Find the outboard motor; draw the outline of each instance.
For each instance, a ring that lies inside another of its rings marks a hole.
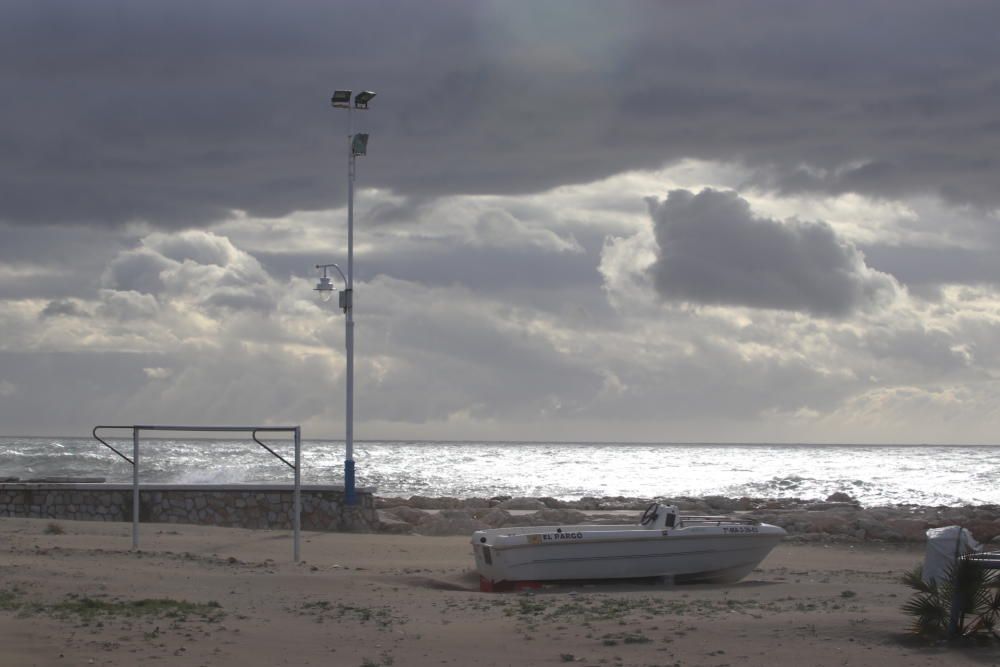
[[[658,503],[653,503],[644,512],[640,520],[640,525],[649,529],[660,529],[673,528],[677,525],[679,516],[678,508],[675,506],[662,505]]]

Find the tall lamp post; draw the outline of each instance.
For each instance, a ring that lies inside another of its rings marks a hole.
[[[353,285],[353,204],[356,157],[365,155],[369,135],[365,133],[353,133],[352,109],[364,110],[375,96],[373,91],[363,91],[355,94],[351,105],[352,90],[336,90],[331,99],[333,108],[344,108],[348,110],[349,125],[348,142],[348,253],[346,277],[337,264],[320,264],[315,267],[324,271],[315,289],[325,302],[332,297],[333,286],[327,274],[328,268],[335,268],[345,283],[345,289],[339,293],[339,306],[344,310],[346,317],[345,330],[346,360],[346,406],[345,429],[346,452],[344,470],[345,501],[347,505],[356,505],[355,464],[353,453],[353,414],[354,358]]]

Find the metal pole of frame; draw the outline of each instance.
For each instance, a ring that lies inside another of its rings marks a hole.
[[[295,453],[293,509],[294,515],[293,521],[294,531],[294,560],[296,563],[300,562],[300,541],[301,519],[301,492],[300,485],[301,479],[300,475],[301,469],[301,428],[297,426],[294,430],[294,441]]]
[[[136,552],[139,548],[139,518],[140,510],[139,487],[139,428],[133,425],[133,516],[132,539],[132,550]]]

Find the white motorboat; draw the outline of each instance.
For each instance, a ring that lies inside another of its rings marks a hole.
[[[677,583],[732,583],[747,575],[761,562],[786,534],[784,529],[749,518],[708,516],[681,516],[676,507],[653,503],[643,514],[638,525],[583,525],[512,527],[476,531],[471,538],[476,562],[484,591],[513,582],[654,577],[669,576]]]

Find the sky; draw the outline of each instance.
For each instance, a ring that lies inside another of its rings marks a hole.
[[[481,1],[385,2],[156,1],[3,2],[0,18],[0,435],[87,435],[94,424],[301,424],[306,438],[342,438],[345,412],[344,315],[315,298],[316,263],[346,263],[348,134],[369,132],[368,154],[358,158],[355,197],[356,426],[357,439],[892,443],[997,443],[1000,437],[1000,118],[1000,5],[990,2],[854,1],[692,2]],[[329,105],[333,89],[375,90],[369,110],[349,113]]]

